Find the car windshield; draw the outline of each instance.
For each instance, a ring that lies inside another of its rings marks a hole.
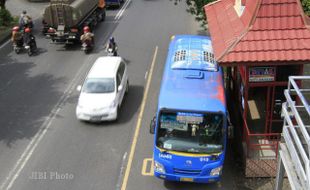
[[[113,78],[87,78],[84,85],[83,86],[82,92],[89,93],[110,93],[115,91],[115,82]]]
[[[223,114],[219,113],[206,113],[202,114],[183,112],[162,112],[159,117],[159,125],[156,140],[156,145],[160,148],[167,150],[183,152],[192,153],[202,153],[206,154],[219,153],[224,149],[224,143]]]

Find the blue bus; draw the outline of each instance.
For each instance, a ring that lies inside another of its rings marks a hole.
[[[189,35],[177,35],[172,37],[161,84],[156,115],[151,122],[150,129],[150,133],[154,134],[154,148],[153,152],[154,170],[154,176],[165,180],[201,183],[209,183],[219,181],[221,176],[225,155],[228,128],[227,121],[227,111],[222,68],[217,65],[214,56],[210,37],[205,36]]]

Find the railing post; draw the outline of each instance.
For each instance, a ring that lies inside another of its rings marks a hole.
[[[282,190],[283,184],[284,170],[285,172],[284,167],[282,160],[280,155],[278,158],[278,164],[277,169],[278,171],[276,177],[276,181],[275,190]]]

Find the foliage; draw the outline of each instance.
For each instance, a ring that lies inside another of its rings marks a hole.
[[[206,29],[207,24],[206,21],[206,17],[203,7],[207,4],[215,1],[217,0],[185,0],[188,6],[188,7],[187,11],[193,15],[194,15],[196,20],[200,22],[201,22],[201,26]],[[310,15],[310,0],[300,0],[302,4],[304,11],[309,17]],[[176,5],[179,2],[183,0],[181,0],[173,0]]]
[[[5,9],[5,6],[6,0],[0,0],[0,9]]]
[[[203,6],[211,2],[216,1],[214,0],[185,0],[187,5],[188,5],[187,12],[188,12],[193,15],[194,15],[196,20],[201,23],[201,26],[206,29],[206,17]],[[181,0],[173,0],[176,6],[178,3],[179,2],[183,0]]]
[[[1,7],[0,12],[0,26],[9,26],[13,21],[14,20],[10,13],[7,9],[2,9]]]
[[[305,13],[309,16],[310,16],[310,0],[301,0],[302,5]]]
[[[203,6],[211,2],[216,1],[214,0],[186,0],[188,7],[187,11],[192,14],[195,15],[195,19],[199,22],[200,22],[202,27],[206,28],[207,24],[206,21],[206,17]]]

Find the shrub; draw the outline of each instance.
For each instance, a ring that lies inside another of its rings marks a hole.
[[[310,16],[310,0],[301,0],[303,7],[304,10],[307,15]]]
[[[7,9],[0,9],[0,26],[8,26],[13,22],[13,18],[10,13]]]

